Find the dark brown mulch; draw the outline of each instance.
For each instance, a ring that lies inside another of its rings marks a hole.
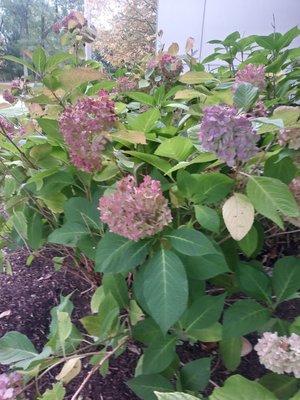
[[[35,260],[30,267],[26,266],[27,253],[22,249],[9,255],[13,270],[13,276],[0,274],[0,314],[10,309],[10,315],[0,318],[0,337],[9,331],[15,330],[27,335],[39,351],[44,347],[49,329],[51,308],[58,304],[60,296],[72,293],[72,300],[74,304],[73,321],[80,328],[79,319],[90,312],[90,299],[92,292],[90,284],[79,274],[69,268],[65,268],[60,271],[55,271],[51,259],[53,254],[47,250],[43,252],[42,256]],[[139,400],[126,385],[126,381],[133,377],[138,358],[135,346],[131,347],[119,357],[111,361],[109,373],[104,379],[99,373],[94,374],[85,388],[82,392],[82,400]],[[205,394],[210,394],[216,384],[221,385],[230,374],[222,364],[214,345],[198,343],[193,345],[185,343],[176,349],[182,363],[203,357],[212,357],[212,371],[211,382],[207,389]],[[236,372],[250,379],[257,379],[267,371],[259,362],[255,351],[253,351],[244,358]],[[277,314],[284,319],[293,319],[298,315],[300,301],[296,300],[281,304]],[[91,367],[85,362],[81,373],[67,387],[67,393],[66,400],[70,399],[79,386]],[[41,393],[51,386],[59,369],[47,375],[38,385]],[[33,388],[26,396],[27,400],[36,400],[36,393]],[[257,336],[253,334],[246,337],[254,345],[257,341]],[[0,367],[0,372],[5,371],[6,367]]]

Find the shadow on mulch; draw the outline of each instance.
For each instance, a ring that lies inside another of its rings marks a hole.
[[[10,309],[10,315],[0,318],[0,337],[12,330],[26,334],[40,352],[43,348],[49,331],[50,317],[50,310],[59,303],[60,295],[66,295],[72,293],[72,301],[75,307],[72,316],[73,322],[80,328],[79,319],[90,313],[90,300],[92,293],[91,286],[82,276],[67,268],[55,272],[51,258],[53,254],[45,249],[42,256],[37,258],[30,267],[26,266],[26,260],[28,255],[25,250],[19,250],[9,255],[13,270],[13,276],[0,274],[0,314]],[[139,357],[137,353],[139,345],[132,345],[121,356],[111,361],[108,375],[104,378],[99,374],[94,374],[81,394],[83,400],[139,400],[127,386],[125,382],[134,376],[134,371]],[[216,347],[212,344],[197,343],[193,345],[185,343],[177,347],[177,353],[183,363],[203,357],[212,357],[212,371],[211,382],[206,391],[206,395],[210,394],[214,387],[214,384],[221,385],[230,374],[223,365],[218,356]],[[242,375],[250,379],[256,379],[262,376],[267,370],[259,363],[255,350],[243,358],[238,370],[233,373]],[[64,400],[70,400],[91,367],[84,361],[81,373],[67,385],[67,394]],[[300,304],[299,299],[295,301],[283,304],[280,308],[280,317],[291,320],[297,316]],[[60,368],[52,371],[39,382],[39,389],[42,394],[47,388],[51,387]],[[31,389],[26,395],[26,400],[34,400],[37,396],[35,390]],[[254,345],[257,341],[257,337],[254,333],[246,337]],[[6,371],[6,367],[0,365],[0,373]]]

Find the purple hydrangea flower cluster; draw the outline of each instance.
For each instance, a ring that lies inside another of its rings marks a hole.
[[[19,373],[13,372],[14,373],[6,374],[7,373],[0,374],[0,399],[3,400],[16,399],[17,395],[20,390],[20,386],[22,381],[22,377]]]
[[[238,114],[237,110],[233,107],[216,105],[204,108],[204,113],[199,135],[200,141],[204,150],[215,153],[219,158],[223,160],[231,167],[240,162],[245,162],[258,152],[256,145],[259,137],[253,129],[251,122],[244,114]]]
[[[182,61],[179,57],[165,53],[149,61],[147,66],[147,70],[154,70],[155,75],[159,75],[165,80],[173,81],[177,79],[177,78],[183,70],[183,65]]]
[[[235,84],[233,87],[234,91],[238,85],[238,84],[243,83],[249,83],[257,87],[261,90],[263,90],[264,89],[266,84],[265,79],[265,67],[262,65],[247,64],[244,68],[238,71],[237,71],[235,79]]]
[[[13,136],[16,130],[14,125],[3,117],[4,116],[0,116],[0,131],[5,134],[11,137]]]
[[[145,176],[142,183],[138,185],[135,178],[130,174],[118,182],[116,191],[112,194],[102,197],[99,202],[99,207],[101,219],[104,223],[108,224],[110,231],[135,241],[154,235],[160,231],[172,221],[171,209],[168,206],[168,202],[162,193],[160,182],[151,178],[150,176]]]
[[[16,97],[12,94],[11,90],[7,89],[4,90],[2,95],[3,95],[4,100],[11,104],[12,104],[16,101]]]
[[[114,103],[108,96],[107,92],[101,91],[98,98],[87,98],[79,99],[76,104],[66,108],[59,119],[59,125],[65,141],[68,147],[72,163],[78,168],[87,172],[94,172],[99,170],[102,165],[102,153],[106,146],[109,139],[107,133],[114,125],[116,120],[116,116],[114,108]]]

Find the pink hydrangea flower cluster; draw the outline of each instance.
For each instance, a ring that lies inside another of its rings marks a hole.
[[[247,114],[247,117],[252,118],[266,117],[267,115],[267,109],[263,102],[264,101],[258,101]]]
[[[22,377],[19,373],[13,372],[15,373],[5,374],[7,373],[0,374],[0,399],[3,400],[16,399],[17,395],[20,390],[20,386],[22,381]]]
[[[79,11],[72,10],[70,13],[59,22],[56,22],[52,27],[53,32],[58,33],[59,33],[61,29],[64,29],[72,31],[75,29],[82,29],[83,27],[86,23],[87,22],[82,13],[78,12]]]
[[[263,90],[264,89],[266,84],[265,79],[265,67],[262,65],[247,64],[244,68],[238,71],[237,71],[235,79],[235,85],[233,86],[233,90],[236,90],[238,84],[243,83],[249,83],[257,87],[261,90]]]
[[[21,94],[25,86],[25,81],[21,80],[22,79],[17,78],[10,83],[10,88],[3,91],[3,99],[12,104],[18,99],[14,96]]]
[[[101,220],[109,226],[110,231],[135,241],[154,235],[160,231],[172,221],[171,209],[168,206],[168,202],[162,193],[160,182],[151,178],[150,176],[145,176],[142,183],[138,185],[135,178],[130,174],[118,182],[116,191],[112,194],[104,196],[100,199],[99,206]]]
[[[259,339],[257,344],[254,348],[258,354],[260,361],[264,366],[272,371],[280,374],[287,373],[293,373],[296,378],[300,378],[300,336],[294,333],[290,337],[284,336],[278,336],[278,333],[265,332],[262,337]]]
[[[117,78],[116,83],[117,84],[113,92],[120,93],[136,89],[137,85],[137,83],[133,80],[126,76],[121,77]]]
[[[0,115],[0,131],[5,134],[11,137],[13,136],[16,130],[14,125],[3,117],[3,116]]]
[[[149,61],[147,68],[147,70],[154,70],[155,75],[159,75],[165,80],[169,80],[173,81],[177,79],[183,69],[183,65],[182,61],[179,57],[175,56],[165,53]]]
[[[218,157],[226,162],[228,166],[232,167],[239,162],[245,162],[258,152],[256,144],[259,139],[259,137],[253,129],[251,122],[246,115],[238,114],[237,110],[233,107],[216,105],[204,108],[204,114],[200,129],[199,138],[204,150],[215,153]]]
[[[102,153],[106,146],[109,139],[107,133],[114,126],[116,119],[116,115],[114,109],[114,102],[108,96],[107,92],[101,91],[98,98],[87,98],[79,99],[76,104],[66,108],[59,119],[59,125],[65,141],[68,147],[72,163],[78,168],[87,172],[94,172],[99,170],[102,165]]]

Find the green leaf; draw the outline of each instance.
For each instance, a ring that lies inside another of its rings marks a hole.
[[[73,58],[74,57],[72,54],[66,53],[56,53],[48,58],[46,64],[45,70],[48,72],[50,72],[54,69],[61,63],[69,60]]]
[[[179,252],[186,255],[193,256],[203,256],[209,254],[214,254],[217,252],[212,243],[204,234],[194,229],[189,228],[185,227],[182,227],[172,231],[164,237],[169,239],[173,247]]]
[[[295,176],[297,170],[294,164],[292,159],[289,157],[285,157],[280,160],[280,154],[278,154],[268,158],[265,163],[264,170],[264,174],[265,176],[278,179],[284,183],[288,184],[292,181]]]
[[[272,291],[271,288],[271,281],[269,277],[264,273],[253,267],[244,263],[240,263],[237,268],[236,272],[238,284],[240,288],[243,292],[256,299],[264,301],[270,304],[271,302]]]
[[[102,284],[104,291],[105,296],[106,294],[111,293],[114,298],[117,302],[120,308],[125,308],[127,307],[129,303],[128,290],[125,280],[122,274],[105,274],[102,279]]]
[[[235,375],[230,377],[225,381],[225,385],[221,388],[214,389],[213,394],[209,398],[209,400],[273,400],[277,400],[274,394],[255,381],[251,381],[239,375]]]
[[[299,382],[296,378],[285,375],[281,375],[274,373],[268,373],[262,377],[259,381],[260,384],[274,393],[274,394],[278,400],[291,400],[291,397],[296,393],[298,388]]]
[[[240,83],[237,87],[234,94],[233,98],[234,104],[238,107],[236,108],[242,109],[247,112],[252,106],[257,99],[259,95],[259,89],[249,83]]]
[[[168,392],[174,389],[171,384],[167,379],[162,376],[157,374],[151,375],[140,375],[128,381],[127,384],[132,391],[138,396],[144,400],[158,400],[154,393],[155,391],[164,392]]]
[[[203,202],[209,204],[213,204],[217,203],[225,198],[230,192],[234,185],[234,181],[230,178],[223,174],[219,173],[208,173],[199,175],[193,174],[192,177],[195,177],[196,183],[192,190],[193,194],[191,199],[197,204]]]
[[[163,339],[164,337],[158,325],[154,322],[152,318],[147,318],[145,319],[140,321],[134,326],[133,331],[133,335],[134,339],[146,344],[153,342],[156,338]]]
[[[141,264],[145,259],[148,253],[150,242],[146,240],[135,242],[118,235],[111,233],[106,233],[100,241],[96,251],[96,260],[95,271],[98,272],[108,273],[112,274],[120,272],[126,272],[131,270]]]
[[[200,297],[195,301],[192,304],[185,312],[181,319],[181,324],[187,334],[191,333],[195,330],[207,328],[218,321],[220,317],[223,310],[225,295],[222,295],[216,296],[209,296],[207,295]]]
[[[10,331],[0,338],[0,363],[4,365],[8,365],[13,364],[22,368],[28,366],[31,362],[38,354],[35,348],[29,339],[24,335],[18,332],[14,331]]]
[[[204,390],[209,381],[210,375],[211,358],[202,358],[190,362],[184,365],[180,372],[182,385],[185,390],[190,390],[196,392]]]
[[[188,299],[188,283],[185,270],[179,258],[171,251],[167,251],[161,247],[160,251],[157,251],[147,263],[144,273],[144,283],[143,294],[150,314],[160,327],[165,334],[169,328],[178,320],[186,308]]]
[[[34,72],[36,72],[36,71],[33,65],[29,62],[20,58],[10,55],[5,55],[0,57],[3,58],[3,59],[17,63],[27,67],[29,69]]]
[[[201,205],[196,205],[195,208],[195,215],[197,220],[202,227],[215,233],[219,233],[220,227],[220,218],[217,212],[213,209],[207,206]]]
[[[33,250],[36,250],[40,248],[44,242],[43,235],[43,222],[41,216],[36,211],[30,219],[29,218],[27,233],[28,238],[28,242],[30,246]]]
[[[191,330],[188,334],[188,337],[195,341],[208,342],[218,342],[222,340],[222,325],[218,322],[217,322],[206,328],[199,329],[195,329]]]
[[[206,95],[202,93],[197,90],[191,89],[186,89],[184,90],[180,90],[176,92],[174,99],[177,100],[191,100],[196,98],[200,98],[201,100],[205,100],[206,96]]]
[[[299,210],[296,202],[288,188],[284,183],[277,179],[266,177],[253,177],[252,175],[247,184],[247,195],[258,212],[271,220],[275,223],[282,229],[284,228],[282,220],[279,213],[281,213],[286,216],[297,217],[299,214]]]
[[[165,393],[155,392],[156,398],[159,400],[199,400],[199,398],[195,397],[185,393],[179,392]]]
[[[200,280],[206,280],[212,278],[216,276],[230,271],[224,256],[222,252],[218,252],[215,249],[212,253],[197,257],[184,256],[180,256],[183,262],[186,269],[187,274],[189,278]]]
[[[58,122],[59,121],[46,118],[38,118],[36,119],[45,134],[46,132],[47,137],[52,139],[59,143],[63,143],[63,139],[61,134],[60,134]]]
[[[132,99],[141,103],[153,106],[155,102],[153,97],[146,93],[140,92],[127,92],[126,95],[127,96]]]
[[[23,240],[27,239],[27,221],[25,216],[23,212],[19,211],[14,211],[13,214],[12,218],[11,216],[11,221],[13,224],[14,228],[18,234]]]
[[[128,123],[132,130],[142,131],[147,133],[151,131],[155,126],[160,117],[160,113],[158,109],[154,108],[143,113],[136,115],[128,115]]]
[[[59,228],[54,230],[49,236],[48,239],[49,242],[52,243],[62,244],[67,246],[74,247],[76,246],[77,242],[89,233],[88,228],[84,225],[79,224],[71,222],[67,222]]]
[[[90,202],[85,198],[77,197],[72,197],[66,202],[64,207],[65,217],[68,223],[77,223],[83,225],[88,226],[92,228],[97,229],[101,226],[99,213],[95,205]]]
[[[38,72],[42,72],[45,70],[46,64],[46,55],[44,49],[41,47],[39,47],[35,49],[32,56],[32,60],[35,68]]]
[[[258,232],[255,226],[252,226],[248,233],[242,239],[237,242],[239,247],[247,257],[251,257],[256,251],[259,245],[259,237]]]
[[[182,83],[189,84],[197,84],[210,81],[215,80],[215,79],[212,74],[209,73],[204,71],[189,71],[184,74],[180,76],[178,80]]]
[[[125,151],[124,153],[143,161],[149,164],[166,173],[171,169],[171,165],[165,160],[155,155],[134,151]]]
[[[155,156],[156,155],[173,159],[177,161],[183,161],[192,153],[193,149],[193,145],[190,139],[180,136],[176,136],[176,137],[164,140],[158,147],[155,152]]]
[[[57,383],[53,385],[52,389],[47,389],[42,396],[43,397],[39,397],[38,400],[63,400],[65,397],[66,391],[62,384],[61,383]]]
[[[100,309],[97,315],[92,315],[84,317],[80,320],[84,327],[91,336],[97,337],[103,340],[107,339],[110,335],[114,327],[118,317],[119,313],[119,307],[117,302],[114,298],[111,293],[107,293],[104,298],[100,305]]]
[[[240,300],[235,303],[227,309],[225,311],[223,321],[223,333],[225,339],[229,338],[242,336],[255,331],[264,325],[269,319],[271,315],[269,310],[253,300],[249,299],[245,300]]]
[[[150,344],[148,348],[144,352],[142,367],[142,374],[147,375],[164,371],[172,362],[176,354],[175,350],[176,342],[176,338],[170,336],[165,337],[167,338],[162,338],[154,339]]]
[[[65,354],[65,343],[71,334],[72,330],[72,326],[71,319],[69,313],[60,311],[58,311],[57,314],[57,331],[60,343],[61,348],[63,349],[63,353]]]
[[[272,281],[273,286],[276,297],[276,303],[278,304],[287,299],[294,294],[300,289],[300,259],[290,256],[279,259],[275,264],[275,267],[273,272]]]
[[[228,370],[233,371],[238,367],[241,361],[242,342],[242,338],[240,337],[233,337],[235,338],[231,338],[223,340],[219,343],[219,349],[220,353],[223,363]]]

